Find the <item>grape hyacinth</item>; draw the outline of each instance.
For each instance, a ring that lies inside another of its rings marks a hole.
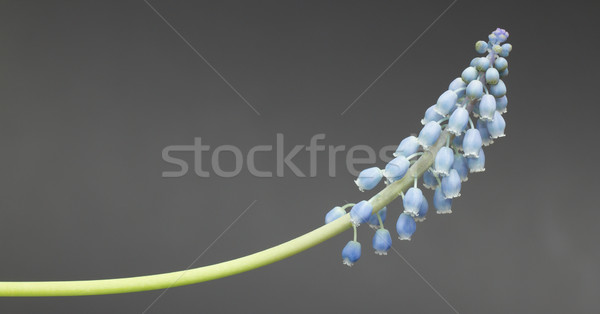
[[[506,42],[510,34],[502,29],[498,28],[488,36],[488,41],[478,40],[474,49],[481,55],[472,59],[468,67],[463,70],[460,76],[452,80],[445,91],[438,98],[434,105],[428,107],[421,121],[422,127],[417,136],[410,136],[403,139],[393,154],[394,158],[383,168],[371,167],[361,171],[355,182],[361,192],[373,189],[385,178],[386,188],[370,199],[358,203],[335,207],[328,212],[325,218],[327,224],[332,222],[346,215],[346,208],[352,206],[349,217],[355,232],[354,237],[342,250],[343,263],[350,266],[357,262],[360,257],[361,249],[360,244],[357,240],[357,227],[362,223],[367,223],[372,228],[376,230],[372,242],[376,254],[385,256],[392,246],[392,238],[389,231],[384,227],[390,202],[398,196],[402,197],[402,211],[397,211],[396,229],[399,240],[411,240],[416,230],[416,223],[424,221],[429,208],[429,202],[419,186],[419,180],[422,176],[422,187],[433,190],[432,204],[437,214],[451,214],[453,202],[461,195],[462,183],[466,182],[470,173],[484,172],[486,155],[481,147],[493,144],[494,140],[504,136],[506,124],[503,114],[507,112],[506,79],[508,72],[508,63],[506,59],[512,50],[512,46]],[[393,195],[384,192],[395,191]]]

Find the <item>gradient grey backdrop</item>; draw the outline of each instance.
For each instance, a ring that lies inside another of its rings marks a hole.
[[[161,178],[161,172],[173,169],[160,158],[164,146],[190,143],[198,136],[211,145],[234,144],[246,151],[256,144],[274,144],[276,132],[284,133],[287,144],[307,144],[312,134],[326,133],[326,144],[385,146],[419,130],[422,113],[475,56],[473,44],[499,26],[508,29],[514,49],[509,59],[507,135],[487,150],[487,172],[470,177],[451,216],[432,215],[420,226],[412,242],[395,242],[394,247],[461,313],[600,313],[600,272],[597,139],[598,107],[598,7],[584,2],[536,5],[520,1],[458,1],[343,117],[339,114],[452,2],[448,1],[191,2],[152,0],[153,4],[246,98],[262,114],[258,117],[143,1],[1,1],[0,6],[0,252],[0,280],[73,280],[141,275],[185,269],[252,201],[257,202],[194,266],[201,266],[245,255],[296,237],[322,224],[324,213],[336,204],[369,196],[358,192],[341,162],[336,179],[327,176],[325,154],[318,157],[322,168],[316,178],[254,178],[245,171],[237,178],[200,178],[192,174],[176,179]],[[452,309],[395,253],[382,258],[370,253],[371,232],[361,228],[363,259],[351,270],[341,265],[340,250],[352,234],[346,233],[290,259],[254,271],[221,280],[169,290],[147,313],[364,313],[368,311],[415,313],[452,313]],[[141,313],[161,292],[155,291],[131,294],[87,297],[0,299],[1,312]],[[265,154],[258,161],[259,169],[274,170],[273,157]],[[308,154],[301,155],[296,164],[307,170]],[[397,202],[389,206],[394,220],[401,206]],[[223,167],[232,166],[231,159],[224,158]]]

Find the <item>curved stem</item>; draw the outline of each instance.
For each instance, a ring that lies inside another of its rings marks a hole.
[[[347,214],[330,223],[280,245],[243,257],[220,263],[187,270],[153,275],[112,279],[69,281],[12,282],[0,282],[0,296],[72,296],[126,293],[163,289],[193,284],[231,276],[265,266],[292,256],[319,244],[343,232],[351,227],[350,215]],[[376,213],[399,196],[401,192],[406,191],[412,184],[415,177],[419,177],[431,166],[438,151],[452,135],[444,130],[435,144],[428,149],[409,169],[406,175],[401,179],[392,183],[375,195],[369,201],[374,207],[373,213]]]

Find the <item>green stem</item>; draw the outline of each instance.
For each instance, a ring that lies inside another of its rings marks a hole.
[[[0,296],[29,296],[73,296],[127,293],[170,288],[198,283],[227,277],[265,266],[292,256],[319,244],[343,232],[351,227],[350,215],[347,214],[330,223],[282,244],[247,256],[224,262],[192,269],[160,274],[134,277],[110,279],[69,281],[13,282],[0,282]],[[401,192],[406,191],[412,184],[415,177],[419,177],[431,166],[438,151],[446,143],[446,138],[453,136],[444,130],[440,136],[437,142],[426,151],[409,169],[406,175],[401,179],[389,185],[369,200],[374,209],[372,213],[376,213],[399,196]]]

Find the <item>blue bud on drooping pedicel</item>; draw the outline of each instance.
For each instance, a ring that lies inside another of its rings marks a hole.
[[[486,70],[485,78],[487,83],[491,85],[493,85],[497,84],[500,78],[500,76],[499,71],[495,68],[490,68]]]
[[[499,98],[496,98],[496,109],[500,114],[507,112],[507,104],[508,100],[506,95]]]
[[[485,94],[487,95],[483,95],[480,101],[479,106],[479,114],[481,119],[485,121],[489,121],[492,120],[496,111],[496,101],[495,97],[489,94]]]
[[[464,98],[466,85],[464,81],[460,77],[455,79],[454,79],[449,85],[448,89],[454,91],[459,99],[463,97]]]
[[[411,240],[411,235],[415,232],[416,228],[416,223],[413,217],[407,214],[403,213],[399,216],[399,217],[397,221],[396,228],[400,240]]]
[[[387,250],[388,252],[391,247],[392,241],[391,236],[388,230],[384,229],[378,229],[375,233],[375,234],[372,241],[373,248],[375,249],[375,254],[380,255],[387,255]]]
[[[410,215],[415,216],[418,214],[421,204],[424,198],[422,191],[418,188],[412,187],[406,193],[403,198],[404,212]]]
[[[388,183],[391,183],[401,179],[405,175],[408,170],[410,166],[410,161],[406,157],[402,156],[398,156],[389,162],[384,169],[383,174],[386,178]]]
[[[502,49],[500,53],[498,54],[502,57],[508,57],[510,52],[512,51],[512,45],[507,43],[501,46]]]
[[[419,134],[418,139],[418,143],[425,149],[432,145],[436,142],[439,137],[441,133],[441,126],[437,122],[431,121],[426,124],[422,129]]]
[[[483,149],[480,149],[478,156],[479,157],[471,157],[467,158],[467,161],[469,169],[471,173],[481,172],[485,171],[485,155]]]
[[[495,97],[499,98],[505,95],[507,90],[506,91],[506,87],[503,81],[501,80],[500,79],[496,85],[491,85],[489,88],[489,93]]]
[[[477,129],[480,133],[481,139],[482,139],[482,143],[484,146],[488,146],[493,143],[493,139],[491,137],[487,128],[487,123],[481,120],[478,120],[476,125]]]
[[[462,145],[465,157],[476,157],[482,145],[482,139],[479,131],[476,129],[470,128],[472,129],[467,130],[464,136]]]
[[[452,111],[455,105],[458,98],[457,94],[453,91],[449,90],[447,90],[439,96],[435,107],[434,110],[441,115],[445,116],[446,115]]]
[[[477,80],[477,78],[479,74],[476,68],[472,66],[468,67],[462,71],[461,78],[463,81],[464,82],[468,84],[469,83],[472,81]]]
[[[476,58],[473,58],[470,62],[469,66],[472,67],[476,67],[477,64],[479,60],[479,57],[474,57]]]
[[[484,57],[480,57],[476,65],[476,67],[477,71],[481,72],[485,72],[490,66],[490,61],[488,58]]]
[[[504,69],[504,70],[500,72],[500,78],[504,78],[504,77],[508,76],[509,72],[508,68]]]
[[[420,146],[417,137],[413,136],[409,136],[401,141],[401,142],[393,155],[395,157],[401,156],[408,157],[413,154],[417,152]]]
[[[480,41],[482,40],[478,41],[477,41],[475,45],[475,49],[478,53],[482,54],[486,52],[488,48],[488,44],[484,41]]]
[[[438,182],[436,178],[432,172],[430,171],[432,170],[427,170],[423,175],[423,186],[428,189],[434,190],[438,185]]]
[[[371,228],[376,229],[380,226],[379,219],[377,215],[378,215],[378,213],[381,218],[382,222],[385,222],[387,214],[387,209],[388,208],[384,207],[377,213],[373,214],[369,217],[368,224]]]
[[[354,182],[358,187],[361,192],[366,190],[370,190],[374,188],[381,180],[383,176],[383,171],[377,167],[371,167],[361,171],[358,177]]]
[[[432,121],[438,121],[444,117],[444,116],[440,114],[435,111],[435,106],[437,105],[431,105],[426,111],[424,117],[421,121],[422,125],[424,125]]]
[[[355,241],[349,241],[343,249],[342,252],[343,264],[344,264],[351,267],[352,266],[360,259],[361,255],[361,246],[359,242]]]
[[[494,62],[494,67],[500,72],[501,72],[508,68],[508,63],[506,59],[502,57],[498,57]]]
[[[367,222],[373,211],[373,206],[367,201],[363,200],[352,207],[350,214],[350,220],[354,226],[358,226],[362,223]]]
[[[502,50],[501,46],[496,44],[497,45],[493,45],[492,50],[494,53],[499,54]]]
[[[452,114],[449,119],[448,125],[446,129],[449,132],[455,135],[460,135],[466,129],[468,122],[469,116],[469,112],[463,107],[458,107]]]
[[[429,207],[429,205],[426,198],[423,198],[419,211],[415,217],[414,218],[415,221],[417,222],[421,222],[425,220],[426,219],[426,215],[428,211]]]
[[[466,182],[468,179],[469,168],[468,167],[467,160],[463,155],[459,154],[455,154],[454,158],[454,162],[452,168],[456,170],[460,177],[461,181],[462,182]]]
[[[450,199],[455,198],[460,196],[461,184],[461,179],[458,173],[455,169],[452,169],[449,175],[443,178],[441,182],[441,187],[445,197]]]
[[[433,169],[434,173],[440,176],[445,176],[449,175],[449,173],[454,161],[454,153],[452,149],[448,147],[441,147],[436,156],[434,162],[434,167]]]
[[[466,95],[471,99],[476,99],[480,98],[483,94],[484,90],[483,88],[483,84],[478,80],[472,80],[468,85],[466,89]]]
[[[447,214],[452,213],[451,207],[452,203],[452,199],[447,199],[444,195],[441,187],[439,187],[434,191],[433,203],[437,213],[440,214]]]
[[[327,224],[345,215],[346,215],[346,211],[340,207],[338,206],[336,206],[327,213],[325,219],[325,224]]]
[[[451,146],[456,149],[462,151],[463,149],[462,147],[462,143],[464,139],[464,133],[459,136],[455,136],[452,142],[452,144]]]
[[[493,121],[488,122],[487,124],[487,128],[491,137],[495,139],[500,137],[504,137],[505,135],[504,133],[506,124],[504,119],[500,113],[496,111],[494,117]]]

